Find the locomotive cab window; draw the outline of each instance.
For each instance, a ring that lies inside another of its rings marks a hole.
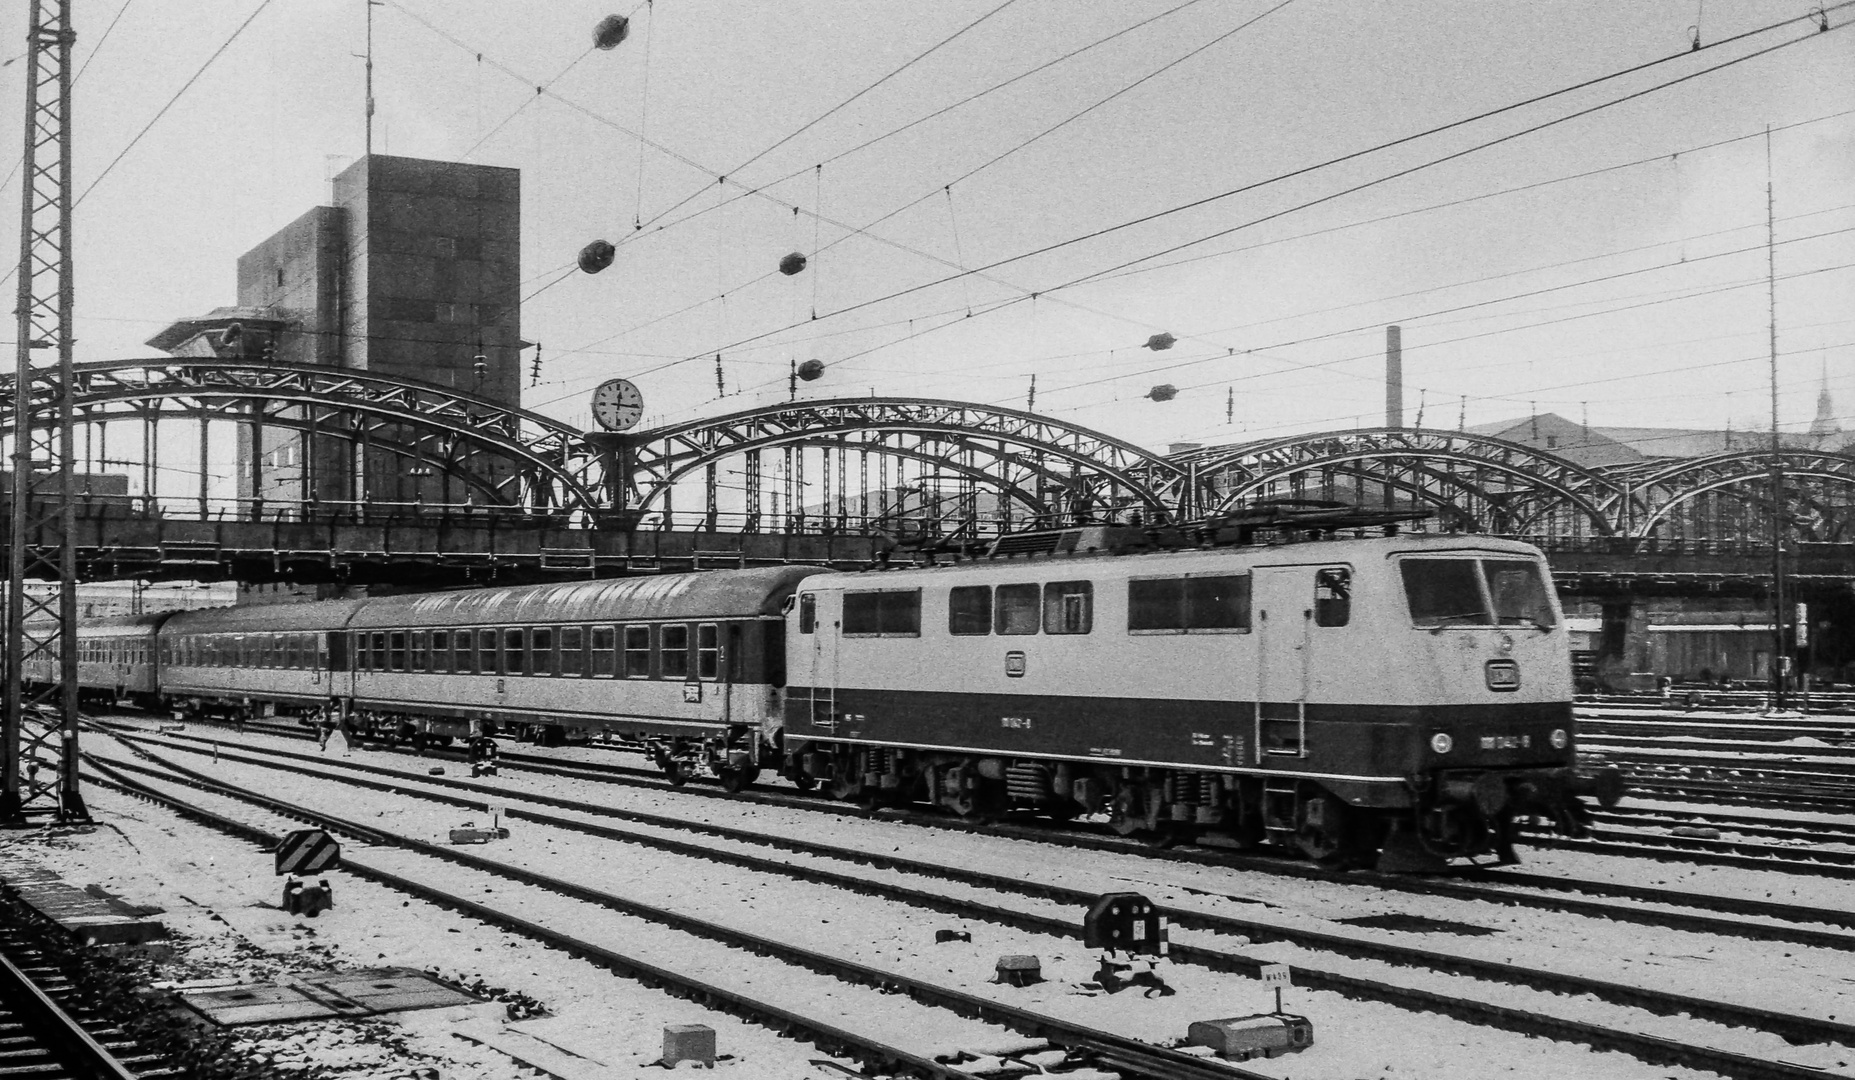
[[[846,591],[843,595],[842,635],[846,637],[918,637],[920,633],[920,609],[921,593],[919,589],[894,590]]]
[[[1468,558],[1412,558],[1401,560],[1400,568],[1413,624],[1421,628],[1439,629],[1451,625],[1488,625],[1491,621],[1482,593],[1476,560]]]
[[[801,593],[798,598],[799,618],[799,633],[804,634],[811,634],[815,632],[816,622],[816,595],[811,593]]]
[[[992,589],[986,586],[952,587],[949,596],[949,633],[958,636],[983,636],[992,633]]]
[[[1482,567],[1497,621],[1501,625],[1532,626],[1543,630],[1550,629],[1555,623],[1547,588],[1536,562],[1517,560],[1482,560]]]
[[[1050,582],[1043,588],[1043,629],[1046,634],[1088,634],[1092,628],[1092,583],[1087,581]]]
[[[1324,627],[1346,626],[1350,620],[1351,569],[1341,568],[1325,568],[1317,571],[1315,578],[1314,614],[1316,625]]]

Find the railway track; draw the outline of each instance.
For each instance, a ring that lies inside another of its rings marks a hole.
[[[941,1011],[1019,1033],[1016,1042],[1032,1051],[1052,1045],[1068,1053],[1067,1066],[1048,1070],[1055,1077],[1070,1072],[1099,1077],[1103,1068],[1127,1077],[1161,1080],[1259,1080],[1261,1075],[1164,1047],[1102,1032],[1090,1024],[1077,1023],[782,941],[378,828],[289,804],[164,763],[159,769],[105,762],[92,753],[86,758],[109,785],[159,802],[186,815],[266,845],[274,845],[280,834],[173,797],[125,774],[135,772],[231,798],[371,844],[414,854],[423,862],[443,862],[467,868],[475,875],[471,893],[482,893],[485,876],[512,882],[649,922],[693,939],[721,945],[742,958],[768,957],[790,973],[769,978],[786,984],[808,972],[867,990],[867,1000],[848,1009],[839,1000],[832,1013],[858,1015],[883,997],[903,996],[920,1009]],[[636,956],[478,901],[458,889],[432,885],[430,872],[388,868],[377,855],[344,855],[343,869],[578,954],[595,957],[611,968],[698,998],[726,1003],[735,1012],[781,1030],[797,1029],[869,1063],[935,1077],[965,1077],[970,1073],[824,1017],[812,1016],[740,993],[739,989]],[[1000,1043],[996,1032],[972,1036],[975,1044]]]
[[[1081,908],[1094,898],[1091,894],[1006,876],[715,826],[692,826],[687,822],[601,808],[577,807],[583,813],[626,820],[650,819],[645,830],[568,819],[524,807],[510,807],[510,814],[543,825],[727,863],[761,873],[789,876],[961,916],[1059,936],[1078,937],[1080,924],[1005,906],[952,899],[943,893],[871,878],[864,866],[914,875],[929,883],[950,879],[1010,896],[1051,900]],[[1251,940],[1283,941],[1324,954],[1472,977],[1552,994],[1582,994],[1664,1015],[1686,1014],[1716,1023],[1773,1032],[1792,1042],[1855,1042],[1854,1027],[1597,980],[1264,922],[1175,909],[1168,912],[1176,927],[1202,933],[1212,944],[1174,941],[1174,959],[1219,970],[1255,973],[1261,962],[1216,946],[1215,938],[1239,934]],[[1299,963],[1297,981],[1301,985],[1414,1009],[1436,1011],[1484,1025],[1621,1049],[1641,1057],[1747,1075],[1744,1061],[1694,1057],[1691,1050],[1670,1051],[1665,1040],[1432,992]],[[316,777],[474,809],[482,803],[409,777],[382,781],[325,773],[318,768]],[[216,786],[219,782],[150,753],[159,770],[177,771],[191,782]],[[494,788],[485,790],[504,803],[567,803]],[[729,841],[723,847],[650,830],[680,827],[682,837],[696,833]],[[275,761],[240,751],[237,761],[277,768]],[[733,845],[780,848],[779,856],[749,853]],[[842,868],[819,867],[815,859],[828,859]],[[1841,948],[1855,947],[1855,938],[1843,937]]]
[[[1855,915],[1841,910],[1780,904],[1602,881],[1535,874],[1510,868],[1465,870],[1453,878],[1326,870],[1295,858],[1191,847],[1162,849],[1097,830],[1041,822],[980,824],[932,812],[886,810],[881,813],[928,828],[983,833],[1170,862],[1191,862],[1302,879],[1371,885],[1391,891],[1499,903],[1526,909],[1559,911],[1626,922],[1846,949],[1849,936],[1814,928],[1825,925],[1855,929]],[[713,783],[669,784],[657,770],[607,762],[581,763],[510,751],[501,757],[501,765],[554,777],[662,791],[676,790],[685,795],[858,817],[868,816],[863,808],[795,792],[759,789],[729,794]],[[1707,858],[1705,850],[1623,848],[1610,854]],[[399,769],[339,758],[343,768],[379,776],[413,779]],[[455,778],[446,784],[492,798],[510,793],[505,788]],[[1771,868],[1748,857],[1717,853],[1722,864]],[[266,749],[304,763],[333,763],[338,759]],[[175,732],[170,739],[211,746],[215,739]],[[662,818],[664,826],[707,828],[678,819]],[[523,797],[563,807],[579,805],[542,796]],[[427,751],[430,756],[461,760],[463,756]],[[1535,841],[1546,847],[1556,838],[1542,837]]]
[[[74,987],[58,969],[49,963],[27,935],[16,928],[0,931],[0,1076],[55,1080],[152,1080],[183,1075],[157,1054],[145,1050],[119,1027],[85,1012],[72,1000]]]

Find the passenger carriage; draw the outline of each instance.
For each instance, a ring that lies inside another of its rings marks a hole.
[[[378,726],[413,720],[449,733],[445,724],[473,723],[495,730],[534,732],[554,742],[570,731],[602,731],[643,741],[674,780],[709,766],[732,788],[751,782],[783,716],[778,702],[785,669],[783,609],[797,583],[816,570],[799,566],[475,590],[376,599],[366,602],[349,626],[354,710]]]
[[[162,696],[170,706],[190,711],[229,716],[311,714],[345,697],[349,691],[345,629],[347,622],[368,601],[348,600],[209,609],[174,614],[162,625],[158,635]]]

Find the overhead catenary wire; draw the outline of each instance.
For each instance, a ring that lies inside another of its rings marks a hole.
[[[1688,56],[1686,51],[1639,64],[1516,102],[1222,192],[999,259],[976,268],[897,290],[827,312],[820,319],[840,316],[947,284],[966,274],[982,273],[1175,214],[1323,168],[1555,97]],[[1378,185],[1573,120],[1655,93],[1819,37],[1814,28],[1809,36],[1787,40],[1633,92],[1478,143],[1223,230],[1132,259],[1038,292],[1047,297],[1052,290],[1074,287],[1097,277]],[[1796,18],[1782,20],[1705,47],[1713,49],[1796,23]],[[795,329],[790,324],[731,342],[720,348],[733,349]],[[998,310],[1027,298],[1027,293],[991,310]],[[1855,0],[1843,0],[1834,10],[1855,6]],[[676,365],[671,363],[642,374],[650,374]]]

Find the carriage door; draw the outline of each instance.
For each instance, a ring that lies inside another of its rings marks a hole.
[[[1314,567],[1257,567],[1253,579],[1257,668],[1254,731],[1257,763],[1307,757],[1306,701],[1309,683],[1309,643],[1314,614]]]

